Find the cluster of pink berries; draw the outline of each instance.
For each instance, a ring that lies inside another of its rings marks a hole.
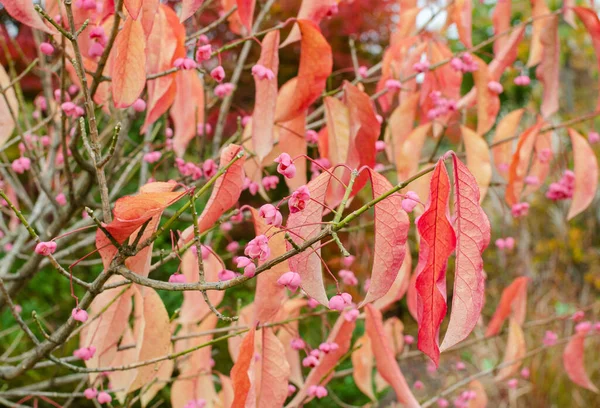
[[[454,57],[450,62],[450,65],[454,70],[465,73],[470,72],[474,72],[478,70],[478,64],[475,60],[472,55],[468,53],[464,53],[458,57]]]
[[[74,356],[84,361],[86,361],[94,357],[96,351],[96,347],[92,346],[88,346],[90,347],[82,347],[78,349],[76,349],[73,353]]]
[[[88,52],[89,58],[94,58],[102,56],[104,52],[108,39],[102,26],[97,26],[90,31],[89,38],[93,40],[89,48]]]
[[[433,120],[449,113],[455,112],[457,109],[457,102],[452,99],[448,99],[443,97],[441,91],[432,91],[429,96],[434,104],[434,108],[430,109],[427,113],[428,119]]]
[[[257,64],[253,66],[251,71],[254,76],[260,80],[271,80],[275,79],[275,75],[273,71],[270,69],[260,64]]]
[[[200,399],[191,400],[186,403],[184,407],[185,408],[205,408],[205,407],[207,403],[205,399],[200,398]]]
[[[546,194],[546,198],[556,201],[568,199],[573,197],[574,190],[575,184],[575,174],[570,170],[565,170],[561,178],[558,182],[551,183]]]
[[[345,285],[351,286],[355,286],[358,284],[358,280],[353,272],[349,270],[343,269],[341,270],[340,270],[338,274],[339,276],[342,280]]]
[[[20,174],[24,174],[25,172],[30,170],[31,166],[31,161],[28,157],[22,156],[13,161],[11,164],[11,167],[15,173]]]
[[[530,207],[529,203],[523,202],[522,202],[514,204],[511,208],[511,212],[512,216],[516,218],[526,216],[528,213]]]
[[[84,395],[86,399],[91,400],[96,399],[98,403],[102,404],[106,404],[112,402],[112,398],[109,393],[108,393],[104,391],[98,392],[97,388],[88,388],[84,390]]]
[[[531,81],[531,80],[528,75],[521,74],[514,79],[514,84],[518,86],[526,86],[530,85]]]
[[[495,241],[495,243],[496,247],[500,250],[510,250],[514,249],[515,243],[515,241],[513,237],[507,237],[505,238],[500,238]]]

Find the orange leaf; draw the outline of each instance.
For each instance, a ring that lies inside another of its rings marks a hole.
[[[326,81],[332,70],[332,54],[331,47],[321,33],[319,29],[313,22],[306,20],[297,20],[302,35],[300,63],[295,89],[292,95],[278,104],[275,119],[276,122],[285,122],[296,117],[303,112],[314,102],[319,98],[326,86]]]
[[[404,142],[413,129],[420,95],[418,93],[414,93],[403,99],[399,106],[392,112],[388,120],[388,125],[384,134],[384,139],[386,143],[386,154],[389,161],[395,163],[397,168],[404,163],[401,154],[401,149]],[[404,178],[399,175],[400,180]]]
[[[492,175],[491,156],[488,145],[482,135],[474,132],[465,126],[461,126],[462,139],[465,146],[466,158],[467,166],[470,171],[475,177],[476,183],[479,188],[479,203],[481,203],[485,197],[491,181]]]
[[[438,342],[440,326],[447,312],[446,297],[446,271],[448,258],[455,249],[456,241],[455,233],[448,218],[448,208],[450,189],[450,183],[444,162],[440,160],[436,165],[430,184],[430,195],[425,211],[417,221],[417,228],[421,237],[419,253],[421,261],[421,255],[426,253],[425,263],[416,280],[417,300],[419,315],[418,348],[430,357],[434,363],[438,365],[440,352]]]
[[[114,103],[117,108],[125,108],[131,106],[140,96],[144,88],[146,81],[146,48],[144,31],[141,22],[131,18],[127,19],[122,29],[118,34],[114,45],[114,49],[112,57],[112,82],[112,91]]]
[[[398,195],[393,195],[375,205],[375,221],[374,231],[375,235],[374,256],[369,289],[364,299],[359,306],[372,302],[384,296],[392,287],[404,260],[410,222],[407,214],[402,208],[402,198]],[[373,198],[379,197],[394,186],[383,176],[368,168],[368,174],[371,181]]]
[[[497,1],[492,15],[492,21],[494,29],[494,35],[497,35],[506,31],[511,27],[511,5],[512,1],[508,0],[500,0],[502,1]],[[494,49],[494,54],[498,54],[504,46],[508,40],[508,36],[499,36],[494,42],[493,51]]]
[[[533,28],[531,42],[529,57],[527,64],[528,67],[532,67],[539,64],[542,58],[543,48],[542,39],[544,28],[548,21],[548,18],[540,16],[548,15],[550,12],[545,0],[532,0],[532,18],[534,18],[532,24]]]
[[[55,30],[47,26],[35,10],[33,0],[3,0],[2,4],[10,16],[16,20],[32,28],[43,31],[49,34],[54,34]]]
[[[291,239],[299,245],[304,241],[308,240],[319,234],[321,230],[320,222],[322,221],[324,208],[322,204],[325,200],[326,193],[332,176],[327,172],[323,172],[316,178],[310,181],[307,185],[310,195],[310,199],[303,210],[289,215],[286,227],[295,233],[291,235]],[[294,256],[289,259],[290,270],[298,273],[301,278],[301,286],[308,296],[316,300],[323,305],[328,305],[328,298],[325,290],[320,255],[320,249],[315,251],[309,249]],[[318,248],[319,242],[313,244],[313,248]],[[287,243],[288,250],[292,248],[291,244]]]
[[[252,31],[252,24],[255,6],[256,0],[236,0],[238,8],[237,10],[241,23],[245,26],[249,33]]]
[[[520,136],[516,151],[513,155],[509,169],[508,183],[506,189],[505,199],[509,206],[511,206],[519,202],[524,186],[524,179],[527,173],[538,133],[542,127],[543,121],[539,120],[536,124],[528,129]]]
[[[556,15],[548,19],[545,25],[542,35],[541,42],[543,47],[541,63],[536,70],[536,76],[544,86],[544,90],[542,98],[541,111],[543,117],[547,118],[558,111],[559,105],[560,74],[559,70],[560,66],[560,44],[558,31],[559,17]]]
[[[318,365],[312,369],[307,377],[303,387],[297,393],[288,406],[298,406],[302,401],[307,402],[311,399],[307,397],[308,388],[313,385],[317,385],[326,386],[334,374],[334,369],[338,364],[341,358],[347,353],[350,348],[353,330],[355,326],[355,322],[349,322],[345,320],[343,315],[340,315],[337,320],[334,326],[331,330],[327,339],[328,343],[336,343],[339,347],[335,351],[331,351],[321,357]]]
[[[569,128],[568,131],[571,141],[573,150],[574,160],[575,186],[572,200],[568,215],[569,220],[573,218],[587,208],[594,199],[598,184],[598,163],[594,152],[587,140],[573,129]]]
[[[294,190],[307,183],[307,160],[305,156],[307,155],[307,142],[304,136],[306,117],[306,113],[304,112],[291,120],[286,122],[280,123],[276,125],[279,133],[279,146],[280,152],[286,152],[294,159],[294,163],[296,167],[296,177],[289,179],[285,177],[285,181],[290,190]]]
[[[583,7],[573,7],[572,9],[582,22],[585,26],[591,37],[592,41],[595,51],[598,64],[600,67],[600,20],[594,9]],[[600,109],[600,95],[599,95],[596,107],[596,110]]]
[[[456,25],[461,42],[468,48],[472,47],[472,0],[456,0],[452,8],[452,18]]]
[[[370,339],[373,353],[375,357],[377,369],[380,374],[392,387],[396,394],[396,398],[405,406],[409,408],[420,407],[418,402],[412,393],[401,371],[383,328],[381,313],[370,304],[365,307],[366,317],[366,331]]]
[[[525,109],[517,109],[504,116],[497,125],[493,140],[492,153],[494,157],[494,164],[498,172],[501,175],[506,178],[508,174],[509,165],[511,160],[513,143],[502,141],[513,138],[517,130]]]
[[[517,57],[518,47],[523,38],[525,31],[525,26],[524,26],[515,30],[508,36],[506,41],[499,50],[495,52],[495,56],[488,66],[491,78],[496,81],[499,80],[506,68],[512,65],[515,61]]]
[[[205,0],[182,0],[182,5],[181,12],[180,21],[183,22],[193,15],[198,9],[202,4]]]
[[[486,393],[485,388],[482,383],[476,380],[474,380],[469,383],[469,389],[475,392],[475,398],[469,400],[468,408],[486,408],[488,403],[488,398]],[[510,3],[509,0],[505,2]]]
[[[354,381],[359,390],[364,394],[372,401],[376,401],[373,389],[373,362],[374,357],[370,339],[368,335],[364,334],[354,344],[355,349],[352,353],[351,358],[353,370],[352,373]]]
[[[585,340],[591,328],[584,329],[580,329],[572,336],[564,350],[563,355],[563,364],[566,372],[571,381],[578,385],[591,391],[596,393],[600,392],[594,384],[589,377],[585,368],[585,358],[584,354],[585,350]]]
[[[317,26],[323,18],[327,16],[332,6],[337,4],[337,0],[302,0],[298,14],[296,18],[299,20],[310,20]],[[301,36],[300,30],[297,25],[294,25],[288,36],[281,46],[282,48],[289,44],[300,40]]]
[[[394,281],[388,292],[382,297],[374,302],[373,305],[380,310],[384,310],[397,301],[401,299],[406,294],[409,287],[412,267],[412,260],[410,250],[407,241],[404,260]]]
[[[518,277],[507,287],[503,290],[501,297],[500,302],[493,316],[488,325],[485,335],[487,337],[497,335],[500,331],[505,320],[512,314],[516,322],[520,325],[524,323],[525,318],[527,294],[527,284],[529,279],[526,277]]]
[[[142,7],[142,0],[124,0],[123,3],[130,15],[133,19],[137,20],[141,9]]]
[[[537,152],[546,151],[550,153],[542,158],[540,154],[535,154],[532,160],[529,172],[529,176],[533,176],[537,178],[539,182],[538,184],[530,184],[525,187],[523,194],[526,196],[538,190],[543,184],[549,173],[553,155],[552,152],[552,132],[538,133],[535,143],[534,151]]]
[[[278,89],[277,82],[279,63],[278,49],[280,36],[279,31],[274,31],[267,34],[263,40],[260,58],[257,63],[271,70],[274,75],[274,79],[262,79],[257,76],[254,77],[256,91],[252,125],[252,143],[254,152],[260,161],[267,156],[272,149],[274,140],[273,129],[277,98]]]
[[[262,345],[260,363],[260,371],[256,370],[256,376],[260,375],[260,379],[255,379],[255,382],[261,386],[257,388],[257,398],[256,407],[279,408],[283,406],[288,394],[288,381],[290,374],[290,367],[287,361],[284,347],[271,328],[262,328]]]
[[[173,149],[179,157],[183,156],[187,147],[191,140],[193,140],[197,133],[197,124],[202,124],[204,121],[204,84],[195,70],[179,70],[175,76],[176,88],[176,95],[170,111],[170,115],[173,121],[175,129],[173,140]]]
[[[13,87],[8,88],[11,82],[11,81],[3,66],[0,65],[0,86],[3,89],[7,89],[5,93],[5,97],[0,98],[0,147],[2,147],[12,134],[15,128],[15,124],[10,112],[9,105],[13,112],[18,112],[18,103],[15,92]]]
[[[246,405],[249,392],[252,385],[249,371],[255,355],[254,347],[255,327],[253,326],[245,336],[241,346],[238,358],[231,371],[230,376],[233,384],[234,394],[234,399],[232,404],[232,408],[244,408]]]
[[[522,362],[521,359],[526,355],[526,346],[523,331],[519,323],[512,317],[509,322],[509,328],[505,354],[503,360],[503,364],[515,361],[513,364],[510,364],[501,368],[495,378],[496,381],[502,381],[514,376],[517,372]]]
[[[405,180],[416,173],[419,168],[419,159],[421,156],[422,149],[426,140],[429,135],[432,128],[432,123],[430,122],[419,126],[410,132],[402,144],[396,147],[395,158],[396,156],[396,169],[398,176],[398,180]],[[413,186],[410,188],[414,190]]]
[[[478,64],[478,69],[473,74],[476,89],[477,101],[477,134],[482,135],[482,136],[490,130],[494,124],[500,108],[500,101],[499,96],[488,88],[488,85],[492,78],[487,65],[484,61],[474,56]]]
[[[455,209],[456,215],[454,226],[456,233],[456,252],[454,286],[450,319],[441,349],[445,350],[457,344],[469,335],[479,320],[485,299],[485,278],[482,255],[490,240],[490,223],[480,204],[480,192],[475,178],[463,163],[453,154]],[[474,137],[480,138],[480,136],[474,134]]]

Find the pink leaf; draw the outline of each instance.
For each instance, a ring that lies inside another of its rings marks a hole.
[[[577,132],[570,127],[568,131],[571,141],[573,150],[574,160],[575,186],[572,200],[568,215],[569,220],[573,218],[587,208],[594,199],[598,184],[598,163],[594,152],[587,140]]]
[[[10,112],[9,105],[13,112],[18,112],[18,103],[15,92],[13,87],[8,88],[11,82],[10,78],[6,72],[3,66],[0,65],[0,86],[3,89],[7,89],[5,92],[6,100],[4,97],[0,98],[0,147],[2,147],[12,134],[15,128],[15,124]]]
[[[480,317],[485,298],[485,278],[482,255],[483,251],[490,241],[490,226],[489,221],[479,204],[480,192],[475,178],[465,165],[453,154],[454,176],[454,190],[456,218],[454,224],[454,228],[456,232],[456,252],[454,286],[450,319],[447,331],[441,346],[442,350],[448,349],[463,340],[471,333]]]
[[[146,48],[144,31],[141,22],[133,19],[128,19],[117,36],[112,55],[112,91],[114,103],[117,108],[125,108],[131,106],[140,96],[144,88],[146,81]]]
[[[295,233],[290,235],[293,241],[300,245],[306,240],[310,239],[319,234],[321,227],[319,223],[322,222],[322,218],[324,209],[323,205],[328,187],[330,183],[331,177],[330,173],[324,172],[307,184],[310,195],[310,199],[303,210],[289,215],[286,227]],[[289,261],[290,270],[299,273],[301,277],[301,286],[308,296],[316,300],[323,305],[328,305],[328,298],[326,294],[323,279],[320,255],[320,250],[313,250],[309,249],[290,258]],[[313,248],[317,248],[320,244],[318,242],[313,244]],[[288,250],[292,248],[288,242]]]
[[[436,165],[430,183],[430,195],[425,211],[416,223],[421,238],[420,245],[420,257],[422,251],[426,251],[427,257],[423,268],[416,279],[417,299],[419,317],[418,348],[430,357],[435,364],[439,364],[439,328],[447,312],[446,299],[446,271],[448,258],[454,250],[456,245],[456,239],[454,231],[448,217],[448,206],[450,190],[450,183],[444,162],[440,160]]]
[[[358,307],[377,300],[386,294],[392,286],[404,261],[406,245],[410,223],[408,216],[402,208],[402,198],[398,195],[392,195],[375,205],[375,231],[374,258],[369,289],[364,299]],[[383,176],[368,168],[368,173],[371,181],[373,198],[379,197],[394,186]]]
[[[559,70],[560,66],[560,45],[558,29],[559,21],[559,16],[553,16],[547,21],[542,34],[541,42],[543,47],[541,63],[536,70],[536,76],[544,86],[544,92],[542,97],[541,112],[543,117],[547,118],[558,111],[559,105],[560,74]]]
[[[294,118],[306,110],[311,104],[317,100],[325,88],[327,79],[332,70],[332,53],[331,48],[327,41],[321,33],[319,29],[313,22],[306,20],[297,20],[302,34],[300,64],[298,71],[297,81],[294,92],[287,97],[278,104],[275,119],[276,122],[285,122]]]
[[[401,371],[383,328],[381,312],[369,304],[365,307],[366,317],[366,331],[370,339],[373,353],[375,357],[377,369],[380,374],[392,387],[396,394],[396,398],[405,406],[409,408],[421,407],[412,393]]]
[[[256,0],[236,0],[238,8],[237,12],[238,12],[241,23],[245,26],[250,34],[252,30],[252,25],[255,6]]]
[[[257,63],[272,71],[274,75],[273,79],[254,77],[256,91],[252,125],[252,139],[253,149],[259,160],[264,159],[273,148],[273,129],[277,98],[278,89],[277,82],[279,63],[278,49],[280,36],[279,31],[273,31],[266,35],[262,42],[261,54]]]
[[[503,362],[503,364],[514,361],[515,363],[502,367],[499,371],[496,377],[495,376],[496,381],[503,381],[515,375],[518,371],[521,364],[521,359],[526,355],[526,346],[523,331],[519,323],[514,318],[510,318],[509,324],[508,337]]]
[[[180,21],[183,22],[193,15],[198,9],[203,4],[204,0],[182,0],[182,7],[181,12]]]
[[[503,290],[501,297],[500,302],[493,316],[488,325],[485,335],[487,337],[493,336],[499,333],[505,320],[512,314],[515,320],[519,325],[523,324],[525,319],[527,292],[527,284],[529,279],[526,277],[518,277],[507,287]]]
[[[55,30],[47,26],[35,10],[34,7],[33,0],[3,0],[2,4],[10,16],[16,20],[32,28],[43,31],[49,34],[54,34]]]
[[[232,408],[244,408],[248,402],[247,399],[252,385],[249,373],[250,368],[255,355],[254,347],[255,327],[253,326],[247,333],[243,340],[238,358],[231,371],[230,377],[233,383],[234,395],[234,399],[232,404]]]
[[[409,246],[407,241],[404,260],[394,281],[388,292],[382,297],[374,302],[373,305],[380,310],[384,310],[403,297],[407,292],[410,283],[412,267],[412,260]]]
[[[355,322],[350,322],[346,321],[343,315],[340,315],[337,320],[334,326],[331,330],[327,339],[328,343],[335,342],[339,347],[335,351],[331,351],[321,357],[318,365],[312,369],[307,377],[303,387],[299,390],[293,399],[288,405],[291,406],[299,406],[301,402],[307,402],[310,400],[307,396],[307,390],[312,385],[317,385],[325,386],[331,379],[334,373],[334,369],[338,364],[340,360],[348,351],[351,345],[352,333],[355,326]]]
[[[590,329],[583,329],[577,331],[569,341],[563,352],[563,364],[566,372],[571,381],[580,386],[598,394],[599,391],[588,375],[585,368],[585,339],[589,333]]]
[[[175,133],[173,139],[173,149],[179,157],[183,156],[187,147],[191,140],[193,140],[197,133],[197,124],[202,124],[204,121],[204,85],[202,81],[195,70],[179,70],[175,76],[176,88],[176,95],[170,111],[170,115],[174,123]]]
[[[124,0],[123,3],[130,15],[133,19],[137,20],[141,9],[142,7],[142,0]]]

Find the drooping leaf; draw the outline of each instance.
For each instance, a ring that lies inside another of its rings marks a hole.
[[[335,342],[339,347],[337,349],[321,356],[319,364],[311,370],[305,381],[304,385],[296,394],[288,406],[298,406],[302,401],[307,402],[312,398],[307,396],[308,388],[312,385],[320,385],[325,386],[329,382],[333,375],[333,370],[338,364],[342,356],[346,354],[350,348],[353,330],[355,326],[355,322],[350,322],[346,321],[343,315],[340,315],[335,324],[331,330],[327,339],[328,343]]]
[[[405,256],[397,276],[389,290],[383,297],[373,302],[373,305],[380,310],[384,310],[397,301],[399,301],[407,292],[410,282],[412,267],[412,260],[409,246],[407,241],[406,245]]]
[[[236,0],[238,8],[237,10],[241,23],[245,26],[249,34],[252,30],[253,18],[256,0]]]
[[[321,33],[318,27],[312,22],[308,20],[297,20],[302,35],[300,63],[294,92],[280,104],[278,102],[275,118],[275,122],[285,122],[294,118],[306,110],[311,104],[317,100],[325,88],[327,79],[332,70],[332,53],[331,48],[327,41]]]
[[[222,176],[218,178],[214,184],[210,197],[198,219],[198,225],[200,233],[210,229],[223,214],[237,203],[243,189],[244,175],[243,167],[244,165],[244,155],[233,163]],[[220,160],[220,168],[225,167],[240,154],[243,154],[241,146],[230,144],[222,150]],[[193,227],[189,226],[182,234],[182,239],[187,241],[193,237]]]
[[[133,19],[137,20],[141,9],[142,7],[142,1],[144,0],[124,0],[123,3],[129,13],[129,14]]]
[[[503,142],[508,139],[512,139],[515,135],[524,112],[524,109],[517,109],[504,116],[497,125],[492,143],[496,145],[491,148],[494,159],[494,164],[499,174],[505,178],[507,178],[512,155],[512,142]]]
[[[492,176],[491,155],[488,145],[482,135],[474,132],[465,126],[461,126],[462,139],[465,147],[467,167],[474,176],[479,190],[479,202],[483,202],[491,181]]]
[[[571,204],[568,215],[569,220],[573,218],[587,208],[594,199],[598,184],[598,163],[594,152],[587,140],[572,128],[568,128],[568,132],[571,140],[573,150],[574,160],[575,185]]]
[[[498,94],[494,93],[489,89],[488,85],[492,78],[487,65],[484,61],[476,57],[475,57],[478,64],[478,69],[473,74],[476,89],[477,101],[477,134],[482,135],[482,136],[490,130],[494,124],[500,108],[500,102]]]
[[[576,0],[564,0],[563,3],[563,17],[564,21],[568,23],[572,28],[576,28],[575,17],[574,18],[575,15],[572,8],[576,6]]]
[[[444,350],[456,345],[471,333],[480,317],[485,298],[485,276],[482,255],[490,240],[490,223],[479,203],[480,194],[476,179],[466,166],[453,154],[455,211],[456,215],[454,226],[456,237],[456,252],[454,286],[450,319],[445,336],[440,348]]]
[[[578,17],[583,23],[589,33],[590,34],[595,51],[598,64],[600,68],[600,20],[598,16],[594,10],[589,8],[583,7],[573,7],[572,9]],[[600,95],[599,95],[596,107],[596,110],[600,109]]]
[[[114,105],[118,108],[125,108],[131,106],[140,96],[144,88],[146,81],[146,44],[144,30],[140,21],[131,18],[126,20],[124,26],[118,34],[114,46],[112,60],[111,80]]]
[[[198,131],[198,124],[204,123],[204,85],[202,80],[194,70],[181,70],[176,73],[175,79],[176,87],[175,98],[170,111],[170,116],[173,121],[175,130],[173,140],[173,149],[179,157],[183,156],[188,145],[194,138]]]
[[[440,160],[436,165],[430,183],[430,195],[425,211],[417,222],[417,228],[421,237],[420,244],[420,257],[422,251],[426,251],[427,256],[423,267],[416,279],[417,301],[419,315],[418,348],[430,357],[435,364],[439,364],[439,328],[447,312],[446,299],[446,271],[448,258],[454,250],[456,245],[455,233],[448,218],[448,209],[450,189],[450,183],[444,162]]]
[[[544,85],[544,90],[542,98],[541,111],[543,117],[547,118],[558,111],[559,105],[560,71],[559,73],[560,63],[560,45],[558,29],[559,21],[559,17],[556,15],[547,19],[542,35],[541,40],[543,48],[541,61],[536,70],[536,76],[540,82]]]
[[[254,346],[255,338],[255,326],[251,326],[253,327],[247,332],[241,345],[239,356],[231,371],[230,377],[232,381],[234,392],[234,398],[232,408],[244,408],[248,402],[247,399],[252,385],[249,371],[255,356]]]
[[[396,160],[396,169],[399,180],[405,180],[417,173],[419,166],[419,158],[421,155],[422,149],[427,138],[430,134],[432,127],[432,123],[427,123],[417,127],[410,132],[402,144],[397,147],[398,150],[395,152]],[[414,185],[410,188],[414,190]]]
[[[285,349],[286,359],[290,367],[290,371],[289,382],[294,384],[297,388],[301,388],[304,382],[304,378],[302,374],[302,367],[299,350],[295,350],[291,345],[292,340],[297,337],[299,320],[291,321],[276,334],[278,338]],[[306,299],[298,298],[293,298],[287,300],[280,309],[280,315],[285,319],[293,319],[299,316],[302,307],[306,306],[307,302]]]
[[[203,4],[204,0],[182,0],[182,5],[181,12],[180,21],[183,22],[193,15],[200,7]]]
[[[494,29],[494,35],[497,35],[506,31],[510,28],[511,24],[511,0],[500,0],[502,1],[497,1],[492,15],[492,22]],[[503,47],[507,41],[508,37],[506,36],[499,36],[494,42],[494,54],[498,54]]]
[[[113,221],[104,227],[118,243],[123,244],[128,238],[135,239],[138,230],[147,222],[149,222],[142,236],[141,242],[154,232],[164,209],[182,197],[184,193],[171,191],[176,187],[176,182],[161,182],[149,183],[141,187],[139,194],[121,198],[116,202],[113,212],[114,217]],[[148,273],[152,245],[149,245],[134,256],[126,259],[126,265],[131,271],[146,277]],[[98,229],[96,235],[96,246],[101,256],[104,267],[107,269],[118,250],[111,242],[102,230]]]
[[[525,319],[527,292],[527,284],[529,279],[526,277],[518,277],[507,287],[503,290],[501,297],[500,302],[493,316],[488,325],[485,335],[487,337],[497,335],[500,331],[505,320],[512,315],[516,323],[522,325]]]
[[[534,154],[529,171],[528,176],[537,178],[538,183],[526,185],[523,194],[525,197],[533,193],[538,190],[544,183],[550,171],[553,156],[552,149],[552,132],[545,132],[537,134],[534,149],[535,152],[540,152],[544,151],[549,153],[543,155],[539,154]]]
[[[3,0],[2,4],[10,16],[16,20],[32,28],[43,31],[49,34],[54,34],[55,30],[46,25],[40,16],[35,10],[33,0]]]
[[[359,306],[372,302],[384,296],[391,288],[397,276],[405,257],[406,245],[410,223],[408,216],[402,208],[402,198],[398,195],[393,195],[375,205],[375,232],[374,257],[369,288],[365,298]],[[394,186],[381,174],[369,169],[368,173],[371,181],[373,198],[379,197]]]
[[[512,66],[517,57],[518,47],[524,36],[525,32],[525,28],[524,26],[513,31],[507,38],[507,40],[495,54],[494,59],[490,62],[488,66],[491,78],[494,80],[498,81],[507,67]]]
[[[565,348],[563,354],[563,364],[566,372],[571,381],[580,386],[596,393],[600,393],[598,389],[588,376],[585,366],[585,340],[591,329],[589,328],[580,328],[572,337]]]
[[[370,339],[373,353],[375,356],[377,370],[382,377],[391,385],[395,392],[398,400],[405,406],[409,408],[421,407],[412,393],[397,363],[388,339],[386,336],[383,328],[381,312],[375,309],[373,305],[368,304],[365,309],[366,315],[366,331]]]
[[[337,4],[336,0],[302,0],[298,14],[296,18],[299,20],[309,20],[318,26],[320,22],[329,12],[332,6]],[[300,28],[295,24],[288,36],[281,46],[284,47],[289,44],[297,41],[301,39]]]
[[[524,180],[527,174],[529,168],[531,157],[537,136],[544,123],[543,121],[539,120],[536,124],[526,130],[520,137],[516,150],[513,155],[509,169],[508,182],[506,189],[505,199],[508,205],[511,206],[519,202],[524,186]]]
[[[475,393],[475,398],[469,400],[468,408],[486,408],[488,405],[488,399],[486,391],[484,386],[479,380],[474,380],[469,383],[469,390]],[[509,0],[505,2],[510,3]]]
[[[502,364],[515,361],[513,364],[510,364],[501,368],[495,378],[498,381],[503,381],[515,375],[518,371],[521,364],[521,359],[526,355],[526,345],[523,331],[519,323],[512,317],[509,321],[508,337],[503,362]]]
[[[288,394],[288,380],[290,376],[290,367],[287,361],[284,347],[271,328],[262,328],[262,346],[260,362],[260,379],[255,380],[260,386],[257,391],[257,396],[256,407],[279,408],[283,406]],[[256,373],[258,376],[258,369]]]
[[[287,297],[285,288],[278,284],[277,281],[280,276],[289,270],[289,266],[286,260],[259,274],[256,278],[256,282],[254,320],[262,323],[272,321],[282,306]],[[283,234],[279,228],[267,225],[264,219],[260,217],[257,211],[252,208],[251,211],[252,219],[256,236],[268,234],[271,253],[268,259],[261,263],[267,262],[278,257],[286,252],[286,242]]]
[[[159,0],[149,0],[141,1],[141,5],[141,20],[143,28],[147,38],[150,34],[153,28],[159,8],[163,7]],[[179,22],[176,15],[173,11],[173,15],[175,16],[175,21]]]
[[[416,113],[418,108],[419,94],[415,92],[402,100],[399,106],[392,111],[388,120],[388,125],[384,134],[384,140],[386,143],[386,154],[389,161],[395,163],[397,168],[402,163],[402,159],[400,153],[403,143],[414,128],[414,124]]]
[[[301,245],[304,241],[314,237],[320,232],[321,228],[320,223],[322,219],[324,208],[322,204],[325,200],[327,189],[331,179],[331,175],[327,172],[323,172],[316,178],[310,181],[307,185],[310,195],[310,199],[303,210],[289,215],[286,226],[288,230],[294,231],[290,238],[297,244]],[[328,305],[328,299],[325,290],[322,272],[321,260],[319,256],[320,250],[307,250],[294,256],[289,259],[290,270],[299,273],[301,277],[301,286],[308,296],[316,300],[323,305]],[[288,250],[293,248],[288,242],[287,246]],[[319,244],[318,242],[313,245],[313,248],[317,248]]]
[[[267,156],[273,147],[274,140],[273,129],[278,90],[277,82],[279,63],[278,49],[280,36],[279,31],[274,31],[267,34],[261,43],[262,47],[260,57],[257,63],[271,70],[274,74],[274,79],[262,79],[255,76],[254,80],[256,89],[255,96],[255,105],[253,113],[252,130],[252,143],[254,152],[260,161]]]
[[[3,66],[0,65],[0,87],[7,90],[5,92],[6,100],[4,97],[0,98],[0,146],[1,148],[12,134],[15,128],[15,124],[12,116],[10,110],[16,115],[18,112],[18,103],[15,92],[13,87],[7,89],[10,84],[11,81]]]
[[[532,23],[533,28],[532,33],[529,57],[527,64],[528,67],[532,67],[539,64],[542,58],[543,48],[542,38],[543,36],[545,26],[549,20],[545,17],[541,18],[539,17],[549,15],[550,11],[546,3],[546,0],[531,0],[532,8],[532,18],[534,19]]]
[[[472,12],[473,2],[468,0],[456,0],[452,7],[452,19],[455,23],[458,31],[459,38],[466,48],[472,48]]]
[[[280,151],[288,153],[294,160],[294,164],[296,167],[296,176],[290,179],[285,178],[286,185],[292,191],[306,184],[307,180],[307,160],[305,156],[307,155],[307,142],[304,135],[306,120],[306,114],[302,113],[290,121],[276,124],[279,136],[279,143],[278,147]]]
[[[351,358],[353,370],[352,373],[354,381],[359,390],[368,397],[372,401],[376,400],[373,389],[373,376],[374,356],[369,336],[365,334],[358,339],[354,344],[355,349],[352,353]]]

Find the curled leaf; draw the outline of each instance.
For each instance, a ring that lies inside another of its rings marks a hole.
[[[579,329],[569,341],[563,352],[563,364],[566,372],[571,381],[580,386],[596,393],[600,392],[588,375],[585,368],[585,358],[584,354],[585,350],[585,339],[591,329]]]
[[[568,131],[571,141],[573,150],[574,160],[575,186],[572,200],[568,215],[568,219],[570,220],[583,211],[591,204],[595,196],[598,184],[598,162],[594,152],[587,140],[581,135],[569,127]]]
[[[499,333],[505,320],[512,314],[516,322],[521,325],[524,323],[525,318],[527,294],[526,290],[528,281],[528,277],[518,277],[507,287],[503,290],[501,297],[500,302],[493,316],[488,325],[485,335],[487,337],[493,336]]]

